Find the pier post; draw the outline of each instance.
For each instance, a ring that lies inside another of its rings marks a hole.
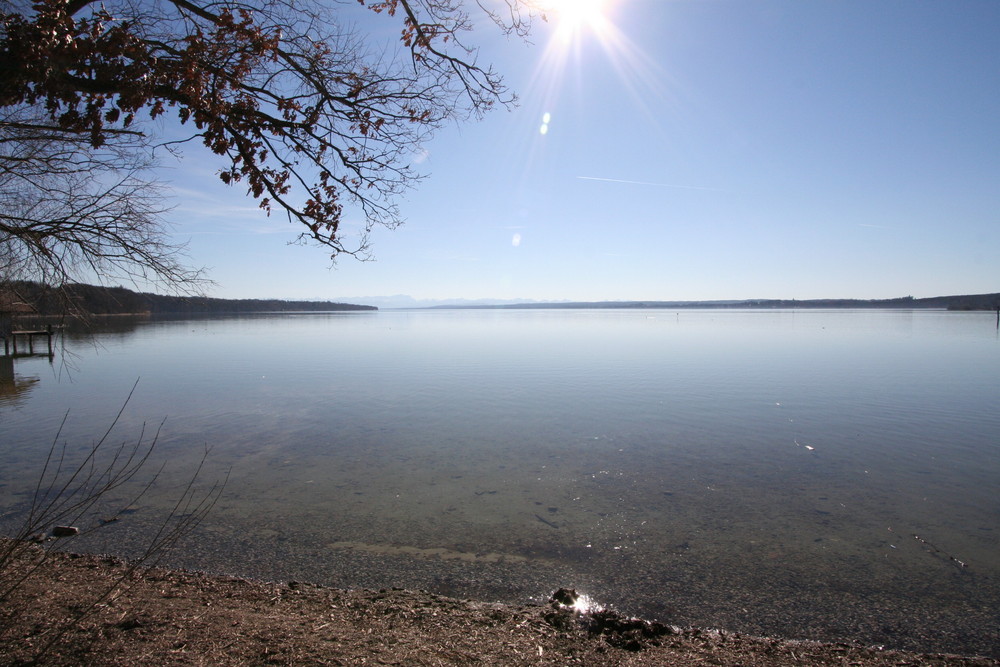
[[[6,356],[10,354],[9,343],[9,339],[12,335],[13,329],[13,316],[3,310],[0,314],[0,334],[3,338],[4,344],[4,355]]]

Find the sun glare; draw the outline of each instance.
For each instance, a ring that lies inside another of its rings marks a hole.
[[[543,112],[541,124],[535,126],[538,139],[552,133],[561,97],[568,89],[567,83],[574,80],[579,84],[589,76],[607,76],[604,64],[610,64],[636,105],[655,123],[659,110],[648,106],[648,99],[657,99],[662,92],[663,73],[660,64],[651,59],[629,39],[616,22],[629,0],[527,0],[535,10],[544,16],[548,34],[544,50],[536,65],[529,89],[539,97],[539,111]]]
[[[576,35],[581,29],[586,28],[596,31],[600,31],[602,25],[606,20],[606,13],[609,0],[545,0],[541,5],[546,16],[556,27],[557,32],[563,39],[569,39]]]
[[[568,22],[572,24],[590,23],[599,19],[603,14],[607,0],[549,0],[546,4],[547,10],[558,22]]]

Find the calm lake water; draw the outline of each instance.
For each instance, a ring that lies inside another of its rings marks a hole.
[[[346,587],[409,587],[457,596],[518,602],[541,601],[559,586],[575,587],[604,604],[669,623],[1000,656],[1000,344],[994,314],[930,311],[444,310],[284,315],[210,319],[114,321],[94,336],[67,334],[57,359],[20,358],[0,376],[0,503],[8,531],[23,508],[60,423],[71,455],[78,456],[105,431],[138,378],[138,386],[110,441],[120,445],[163,422],[153,464],[167,463],[157,485],[120,519],[65,547],[134,555],[180,494],[208,446],[208,461],[198,480],[206,485],[230,473],[225,493],[205,522],[166,559],[174,565],[276,580],[295,579]],[[124,488],[95,510],[108,513],[132,497]]]

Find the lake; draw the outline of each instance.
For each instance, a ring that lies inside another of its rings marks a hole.
[[[205,520],[164,561],[171,565],[273,580],[301,580],[343,587],[408,587],[460,597],[518,602],[543,601],[557,587],[572,587],[625,612],[672,623],[794,637],[851,640],[900,648],[1000,655],[1000,343],[994,314],[895,310],[429,310],[267,315],[205,319],[109,319],[92,335],[66,332],[57,358],[19,358],[0,377],[0,500],[7,532],[24,509],[56,433],[77,460],[106,430],[138,379],[138,385],[108,442],[134,442],[146,424],[146,440],[163,420],[149,472],[166,464],[153,489],[133,504],[134,487],[104,497],[88,521],[127,505],[119,520],[66,544],[66,548],[136,555],[180,495],[208,449],[198,488],[229,476],[224,494]]]

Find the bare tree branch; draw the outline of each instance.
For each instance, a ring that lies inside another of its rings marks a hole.
[[[411,168],[412,158],[435,129],[448,120],[481,115],[495,106],[510,106],[514,101],[496,71],[477,62],[477,51],[464,42],[473,26],[465,7],[467,3],[509,33],[525,36],[536,13],[524,0],[504,0],[505,12],[487,8],[485,3],[456,0],[359,0],[355,3],[308,0],[150,0],[140,3],[129,0],[40,0],[29,9],[14,8],[0,14],[0,48],[10,65],[0,70],[0,107],[26,106],[44,112],[41,124],[80,135],[95,149],[145,127],[144,122],[170,111],[221,159],[220,178],[226,184],[242,183],[265,211],[282,210],[290,220],[303,225],[302,237],[326,246],[333,255],[366,253],[366,235],[376,224],[392,228],[402,222],[396,198],[421,177]],[[374,43],[349,23],[347,5],[364,7],[401,27],[397,45]],[[339,230],[346,208],[360,212],[364,219],[362,239],[348,248]]]
[[[98,149],[79,135],[33,121],[31,110],[8,111],[0,116],[0,281],[30,280],[57,286],[88,279],[121,280],[158,285],[172,291],[195,290],[202,278],[199,271],[186,268],[183,248],[168,237],[161,188],[146,174],[152,163],[144,137],[114,134]]]

